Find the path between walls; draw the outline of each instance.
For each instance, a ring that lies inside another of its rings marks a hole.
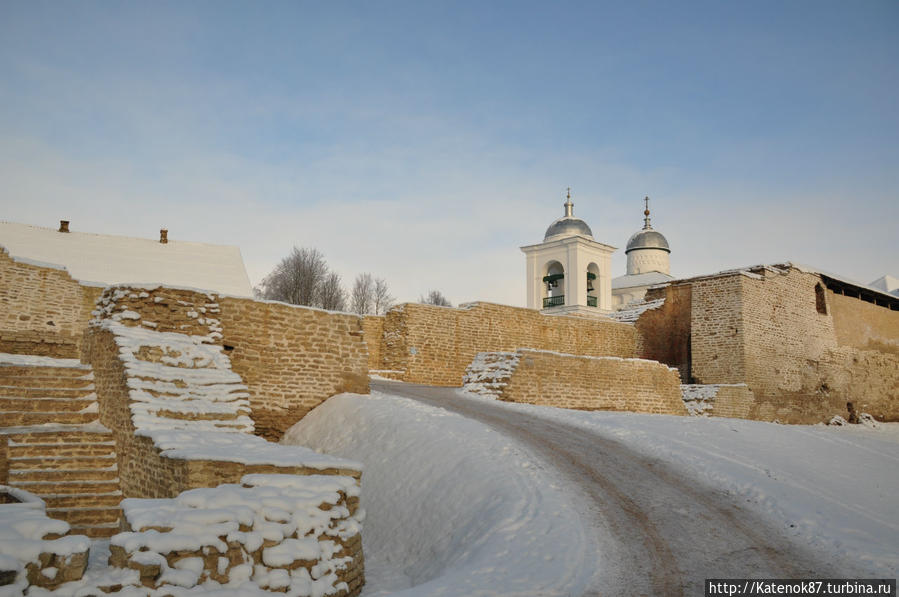
[[[738,505],[736,498],[720,488],[712,488],[683,476],[660,460],[633,450],[611,437],[578,425],[478,399],[465,399],[457,390],[373,380],[374,398],[382,394],[404,397],[430,407],[431,416],[454,413],[487,426],[485,431],[506,442],[510,450],[541,473],[530,480],[561,493],[561,515],[575,519],[554,521],[553,529],[579,527],[582,536],[572,538],[581,546],[577,564],[582,575],[565,577],[553,586],[537,570],[528,575],[544,584],[540,591],[520,594],[647,594],[684,595],[701,594],[705,577],[858,577],[866,574],[831,553],[815,553],[786,536],[774,523]],[[521,556],[513,549],[499,557],[483,552],[480,561],[465,563],[446,545],[424,542],[419,546],[426,551],[415,564],[429,567],[429,576],[409,575],[408,582],[416,587],[415,595],[433,594],[454,587],[452,579],[465,579],[467,591],[478,590],[485,595],[510,593],[494,583],[505,576],[502,568],[514,569]],[[351,445],[336,436],[316,437],[314,418],[306,426],[306,433],[295,436],[318,448],[334,450]],[[378,561],[375,553],[389,548],[375,532],[366,546],[370,575],[377,576],[376,566],[396,566],[397,562]],[[400,515],[413,521],[397,521],[413,527],[415,517],[428,513],[428,508],[410,503]],[[566,557],[566,542],[546,536],[543,551]],[[387,593],[404,587],[388,583],[371,586],[372,594]],[[369,504],[369,532],[381,513]],[[452,499],[452,496],[432,496],[423,488],[419,499]],[[443,427],[449,435],[456,425],[449,416]],[[371,461],[371,456],[352,452],[343,455]],[[488,511],[482,532],[492,533]],[[484,573],[485,560],[495,565],[494,573]],[[466,565],[483,574],[463,574]],[[403,541],[403,531],[397,528],[395,541]],[[472,585],[473,579],[481,580],[482,586]],[[518,465],[513,457],[507,464]],[[478,442],[471,434],[473,448]],[[370,466],[367,474],[376,475]]]

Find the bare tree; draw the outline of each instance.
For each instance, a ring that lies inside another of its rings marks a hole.
[[[360,315],[371,313],[373,303],[374,299],[375,287],[372,277],[369,273],[363,273],[356,276],[351,293],[351,311]]]
[[[323,255],[316,249],[294,247],[290,254],[281,261],[262,281],[258,290],[262,298],[300,305],[315,306],[320,306],[320,290],[328,274],[328,268]]]
[[[331,272],[326,275],[319,289],[319,306],[327,310],[340,311],[344,311],[346,304],[346,294],[341,284],[340,276],[336,272]]]
[[[450,301],[438,290],[430,290],[427,297],[422,296],[419,301],[420,303],[441,306],[451,307],[452,305]]]
[[[373,301],[374,313],[377,315],[382,315],[393,306],[395,299],[390,293],[385,279],[379,278],[375,280],[374,296]]]

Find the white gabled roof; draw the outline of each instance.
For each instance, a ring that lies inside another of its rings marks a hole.
[[[156,240],[79,232],[62,233],[53,229],[9,222],[0,222],[0,243],[13,258],[34,263],[65,267],[69,274],[78,281],[108,284],[127,283],[144,283],[197,288],[237,296],[252,296],[252,290],[239,248],[235,246],[219,245],[173,240],[164,245]]]
[[[890,275],[885,275],[870,283],[869,286],[894,295],[899,296],[899,279]]]
[[[668,282],[675,279],[673,276],[657,271],[652,271],[639,274],[623,275],[612,279],[611,286],[613,290],[635,287],[654,285]]]

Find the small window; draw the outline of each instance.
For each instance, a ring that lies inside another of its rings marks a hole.
[[[821,314],[827,314],[826,295],[825,287],[821,283],[817,283],[815,287],[815,291],[816,307],[817,312]]]

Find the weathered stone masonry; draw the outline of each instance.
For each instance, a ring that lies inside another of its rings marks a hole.
[[[408,303],[392,309],[385,315],[380,349],[381,360],[377,370],[397,371],[394,376],[407,382],[449,386],[461,385],[466,368],[480,351],[512,351],[523,347],[581,355],[634,357],[636,333],[634,326],[600,318],[549,316],[534,310],[487,303],[475,303],[458,308],[441,307]],[[367,337],[367,344],[377,343],[378,339]]]

